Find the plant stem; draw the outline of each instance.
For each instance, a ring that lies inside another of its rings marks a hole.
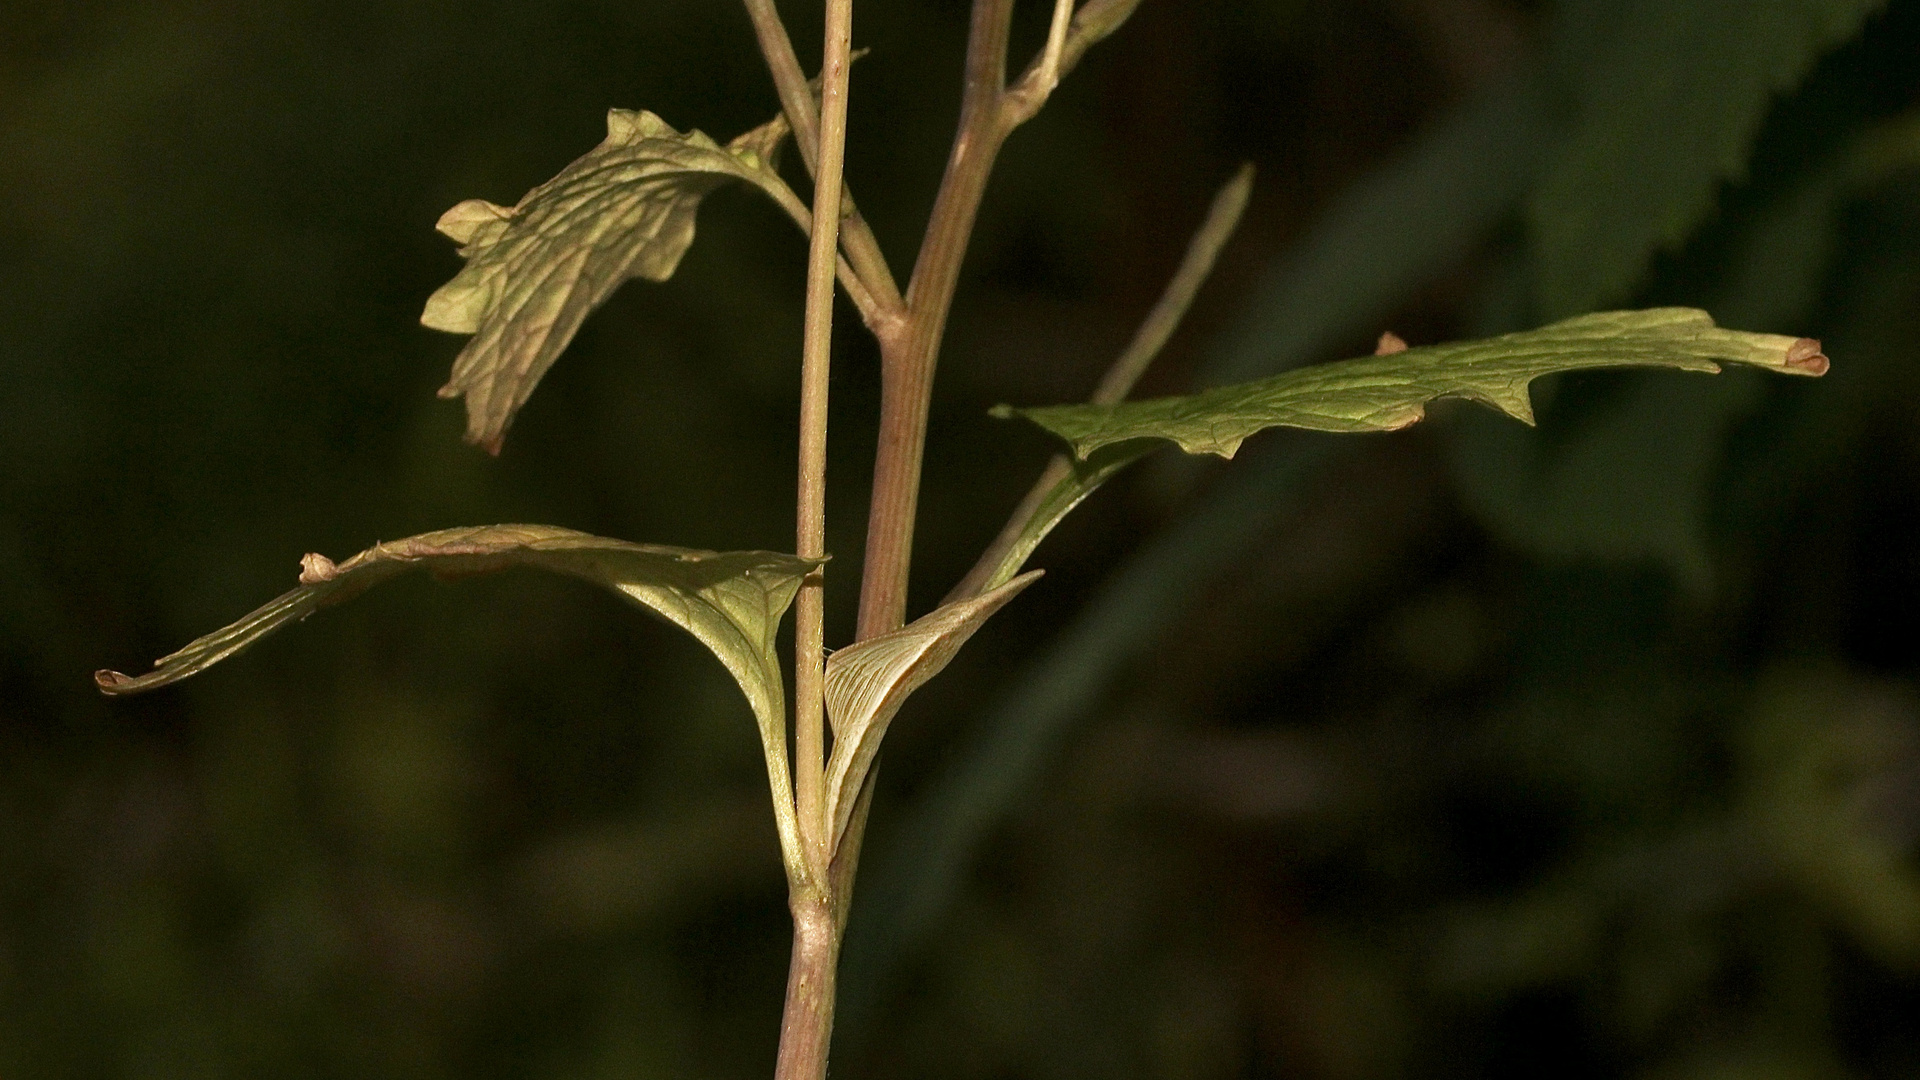
[[[869,230],[843,190],[851,0],[828,0],[818,117],[808,86],[772,0],[744,0],[803,157],[815,178],[803,368],[797,553],[824,555],[824,491],[827,383],[836,248],[845,247],[841,271],[865,288],[849,288],[880,344],[883,364],[881,417],[857,635],[862,640],[902,625],[933,375],[960,268],[994,161],[1008,133],[1033,115],[1086,47],[1119,24],[1139,0],[1092,0],[1085,9],[1102,13],[1084,25],[1074,18],[1075,0],[1056,0],[1047,46],[1012,96],[1006,88],[1006,54],[1014,0],[974,0],[959,128],[907,293],[902,298]],[[821,584],[818,574],[802,589],[796,604],[795,801],[805,865],[789,881],[795,937],[775,1080],[824,1080],[834,1010],[835,970],[875,776],[869,771],[836,858],[824,804],[824,649]]]
[[[976,0],[972,14],[960,124],[906,296],[907,320],[898,337],[882,341],[882,399],[857,636],[861,640],[898,628],[904,622],[914,526],[932,383],[940,345],[965,252],[993,162],[1008,131],[1002,106],[1012,0]]]
[[[827,899],[811,891],[796,894],[791,906],[794,923],[793,949],[775,1074],[776,1080],[825,1080],[834,1011],[840,930]]]
[[[823,581],[817,572],[804,584],[796,601],[794,773],[802,861],[801,874],[790,874],[794,948],[775,1080],[824,1080],[834,1004],[834,976],[839,936],[829,871],[830,847],[823,796],[825,759]],[[827,0],[816,174],[803,345],[796,551],[806,558],[825,555],[824,505],[831,335],[846,126],[852,0]]]
[[[805,558],[825,555],[824,504],[830,358],[837,236],[843,170],[852,0],[828,0],[818,155],[803,343],[796,552]],[[823,796],[824,764],[824,682],[823,585],[817,573],[803,587],[796,602],[796,651],[794,765],[798,818],[811,880],[824,887],[828,857]]]

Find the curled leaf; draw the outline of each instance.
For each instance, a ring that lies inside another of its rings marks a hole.
[[[852,815],[861,790],[891,720],[910,695],[945,668],[972,634],[990,617],[1044,572],[1034,570],[979,596],[945,605],[902,628],[839,650],[828,659],[825,670],[827,707],[836,740],[827,769],[827,805],[832,842],[837,845]]]
[[[177,682],[241,652],[283,626],[362,593],[370,586],[417,568],[443,575],[469,575],[528,565],[603,585],[684,629],[709,648],[739,684],[755,714],[765,750],[783,848],[797,853],[797,831],[786,761],[784,684],[775,648],[775,633],[802,580],[819,562],[783,554],[755,551],[721,553],[608,539],[553,526],[504,524],[442,530],[378,545],[338,564],[317,553],[304,556],[298,586],[225,628],[202,637],[156,662],[155,670],[137,678],[106,669],[95,674],[96,685],[107,695],[135,694]]]
[[[474,335],[457,358],[441,397],[466,396],[469,440],[497,454],[511,419],[590,313],[629,278],[668,279],[693,241],[699,201],[724,182],[744,181],[771,191],[779,184],[773,154],[788,131],[782,119],[757,128],[724,147],[697,130],[681,134],[651,112],[614,109],[608,112],[606,140],[508,208],[478,199],[464,201],[443,214],[437,229],[458,243],[468,265],[430,297],[420,321],[432,329]]]
[[[1433,398],[1458,397],[1479,401],[1530,424],[1534,421],[1528,388],[1534,378],[1558,372],[1604,367],[1667,367],[1713,374],[1722,362],[1749,364],[1786,374],[1818,376],[1829,366],[1816,340],[1719,329],[1705,312],[1685,307],[1588,314],[1534,330],[1480,340],[1434,345],[1298,369],[1269,378],[1186,396],[1104,406],[1080,405],[1027,409],[996,408],[995,416],[1022,415],[1066,440],[1082,460],[1103,447],[1139,439],[1169,439],[1187,452],[1231,457],[1245,438],[1268,427],[1285,426],[1332,432],[1392,431],[1419,421]]]

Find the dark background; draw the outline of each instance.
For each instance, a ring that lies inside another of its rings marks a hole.
[[[889,744],[846,958],[836,1077],[1638,1077],[1752,1080],[1920,1076],[1920,708],[1915,698],[1920,506],[1920,3],[1823,0],[1148,0],[1007,146],[972,248],[941,369],[913,585],[917,613],[966,569],[1051,448],[986,407],[1080,398],[1153,300],[1215,187],[1244,159],[1261,169],[1247,221],[1142,393],[1166,393],[1366,351],[1385,327],[1416,343],[1522,327],[1594,307],[1684,302],[1745,329],[1821,336],[1835,365],[1823,381],[1649,373],[1543,381],[1537,432],[1462,405],[1390,437],[1261,436],[1232,465],[1155,457],[1097,495],[1037,553],[1048,573],[907,708]],[[743,12],[716,0],[520,4],[437,0],[8,0],[0,9],[0,1077],[760,1077],[770,1072],[788,941],[782,882],[751,721],[734,687],[695,643],[580,583],[532,576],[394,583],[180,687],[126,702],[94,695],[93,668],[132,670],[291,586],[299,559],[449,525],[528,520],[689,547],[789,548],[803,240],[757,195],[717,193],[674,280],[629,285],[592,318],[492,459],[460,442],[460,408],[432,397],[461,341],[418,326],[423,300],[459,266],[433,220],[464,197],[508,203],[600,140],[607,107],[646,108],[724,140],[776,110]],[[964,3],[862,4],[849,177],[904,281],[955,120]],[[831,641],[847,640],[870,454],[876,361],[846,307],[834,383]],[[1042,37],[1048,4],[1021,4],[1016,67]],[[817,55],[816,6],[786,4],[802,55]]]

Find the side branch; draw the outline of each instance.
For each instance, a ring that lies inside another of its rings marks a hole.
[[[1055,0],[1047,45],[1015,88],[1008,89],[1005,72],[1013,0],[974,0],[960,123],[906,296],[907,317],[896,338],[882,337],[882,402],[857,635],[862,640],[895,629],[905,622],[909,570],[930,397],[939,349],[961,265],[994,159],[1009,133],[1039,110],[1061,77],[1073,68],[1089,47],[1118,29],[1141,0],[1090,0],[1076,8],[1073,0]]]
[[[808,173],[817,177],[819,156],[819,123],[811,90],[773,0],[744,0],[763,54]],[[872,314],[862,307],[867,324],[879,336],[884,336],[904,315],[904,302],[896,282],[867,223],[847,193],[843,212],[840,238],[852,276],[857,277],[871,297]]]
[[[878,336],[883,336],[902,318],[896,307],[886,307],[873,294],[845,256],[836,258],[836,270],[839,281],[862,316],[863,322]],[[765,188],[776,203],[799,227],[811,238],[813,214],[785,182],[767,183]]]
[[[1018,81],[1005,95],[1004,121],[1010,129],[1025,122],[1038,112],[1060,80],[1070,73],[1089,49],[1119,28],[1142,0],[1088,0],[1073,13],[1069,24],[1064,16],[1072,6],[1070,0],[1056,0],[1055,16],[1047,45]]]
[[[1023,123],[1038,112],[1059,82],[1063,57],[1075,0],[1056,0],[1047,41],[1041,53],[1018,84],[1004,93],[1001,107],[1003,124],[1009,129]]]

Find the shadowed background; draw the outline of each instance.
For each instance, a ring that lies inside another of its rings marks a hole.
[[[1892,1078],[1920,1074],[1920,546],[1920,353],[1920,5],[1910,0],[1149,0],[1010,142],[990,190],[943,355],[914,571],[916,614],[966,571],[1052,448],[986,408],[1082,398],[1153,301],[1215,188],[1244,159],[1260,168],[1250,212],[1199,303],[1139,392],[1170,393],[1363,352],[1388,327],[1417,345],[1623,304],[1688,303],[1742,329],[1821,336],[1835,368],[1821,381],[1637,372],[1542,382],[1538,431],[1462,406],[1386,437],[1261,436],[1232,465],[1154,457],[1091,499],[1036,555],[1049,572],[907,708],[890,738],[845,959],[837,1077],[1421,1077]],[[417,325],[424,298],[460,265],[433,220],[465,197],[508,204],[600,140],[607,107],[643,108],[725,140],[778,108],[742,10],[710,0],[551,3],[12,0],[0,9],[0,1077],[756,1077],[770,1072],[788,949],[783,883],[750,716],[724,672],[689,639],[580,583],[531,575],[388,585],[175,689],[123,702],[94,694],[93,668],[133,670],[292,586],[300,558],[451,525],[525,520],[686,547],[790,549],[804,239],[758,195],[723,189],[701,208],[698,240],[671,282],[630,284],[588,322],[492,459],[460,442],[460,406],[433,399],[462,340]],[[955,121],[967,5],[944,0],[858,8],[848,178],[904,281]],[[849,638],[877,393],[874,353],[845,304],[834,381],[829,640]],[[1015,66],[1042,40],[1047,4],[1020,5]],[[819,54],[816,7],[785,4],[802,57]]]

